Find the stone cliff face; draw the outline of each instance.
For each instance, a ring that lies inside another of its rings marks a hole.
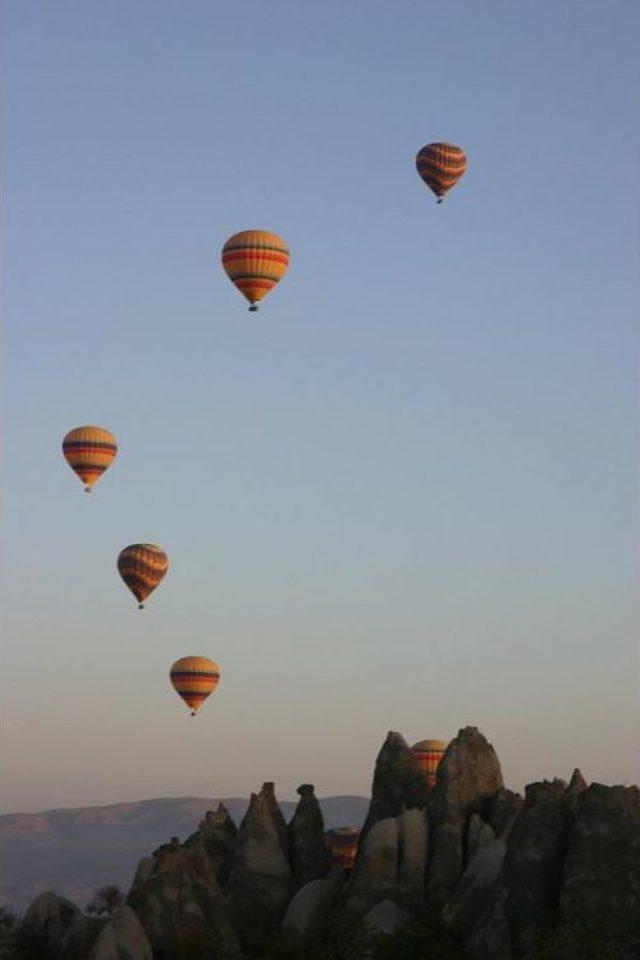
[[[71,903],[50,893],[37,897],[17,931],[15,960],[36,955],[57,960],[171,960],[264,960],[266,956],[309,957],[317,948],[333,960],[373,960],[376,936],[440,930],[447,939],[446,955],[479,960],[505,960],[599,956],[591,947],[603,943],[602,956],[630,960],[640,954],[640,794],[637,788],[588,785],[576,770],[568,786],[560,780],[529,784],[523,798],[504,787],[496,751],[475,727],[467,727],[449,744],[431,789],[402,736],[390,732],[376,762],[370,808],[352,873],[330,869],[322,815],[311,784],[301,785],[296,812],[287,827],[270,782],[254,795],[238,829],[223,806],[207,814],[184,844],[174,838],[140,862],[127,902],[105,924],[86,917]]]

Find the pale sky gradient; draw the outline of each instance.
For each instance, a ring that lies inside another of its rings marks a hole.
[[[310,780],[321,794],[368,792],[376,751],[390,728],[409,739],[451,738],[462,725],[476,724],[496,746],[509,786],[582,768],[588,780],[637,781],[638,662],[635,578],[637,148],[634,1],[389,0],[238,0],[114,0],[110,2],[15,0],[5,4],[5,513],[7,591],[3,657],[3,812],[174,795],[245,795],[270,778],[283,798]],[[255,316],[219,267],[219,248],[231,233],[254,226],[276,231],[292,248],[291,272]],[[83,422],[105,425],[119,437],[120,457],[89,499],[61,457],[61,436]],[[173,567],[142,614],[114,570],[120,548],[145,539],[166,547]],[[440,208],[415,174],[413,156],[427,141],[457,142],[469,153],[469,173]],[[210,655],[223,667],[220,688],[194,722],[167,683],[169,665],[190,652]]]

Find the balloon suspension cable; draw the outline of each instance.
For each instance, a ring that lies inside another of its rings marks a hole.
[[[143,603],[139,603],[138,608],[140,610],[144,609],[145,608]]]
[[[256,312],[258,311],[258,307],[257,304],[252,303],[249,308],[249,312]]]

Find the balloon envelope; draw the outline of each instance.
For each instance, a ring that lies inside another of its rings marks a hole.
[[[352,870],[354,865],[357,853],[360,831],[351,827],[341,827],[332,829],[326,832],[325,837],[331,856],[331,861],[333,866],[346,870]]]
[[[256,304],[267,295],[285,274],[289,266],[290,254],[285,242],[275,234],[261,230],[247,230],[233,235],[225,244],[222,251],[222,265],[228,276],[250,303],[250,310],[257,310]]]
[[[154,590],[166,574],[169,564],[168,557],[162,548],[153,544],[141,543],[130,545],[123,549],[118,556],[117,565],[120,576],[142,606],[144,601]]]
[[[113,461],[117,453],[117,445],[115,436],[109,431],[97,426],[87,425],[72,429],[64,436],[62,447],[64,457],[76,474],[85,485],[85,489],[89,491],[96,482],[108,468]]]
[[[186,656],[176,661],[173,665],[170,672],[170,679],[173,686],[179,695],[190,708],[193,716],[204,702],[217,687],[220,677],[220,669],[214,661],[206,657],[198,656]]]
[[[436,774],[440,762],[447,748],[447,742],[441,740],[427,739],[414,744],[411,748],[419,763],[425,775],[427,782],[430,786],[435,786]]]
[[[419,174],[422,179],[438,198],[438,202],[442,202],[442,197],[459,181],[466,171],[467,167],[467,159],[463,150],[459,147],[449,143],[438,142],[427,145],[420,150],[416,157],[416,166]]]

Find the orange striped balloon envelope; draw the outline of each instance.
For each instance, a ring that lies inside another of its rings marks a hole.
[[[330,853],[332,866],[345,870],[352,870],[355,863],[357,853],[360,831],[351,827],[342,827],[328,830],[325,835],[326,840]]]
[[[92,487],[112,463],[117,453],[117,445],[115,436],[107,430],[96,426],[87,425],[73,429],[64,436],[62,447],[64,457],[76,474],[85,485],[85,491],[90,493]]]
[[[117,562],[118,571],[125,583],[139,602],[139,608],[143,609],[144,605],[143,601],[150,595],[164,577],[169,567],[168,557],[162,548],[154,544],[143,543],[129,545],[120,552]]]
[[[463,176],[467,168],[467,159],[463,150],[459,147],[449,143],[432,143],[422,148],[416,156],[416,167],[421,178],[437,197],[437,202],[441,203],[444,196]]]
[[[179,695],[191,709],[191,715],[195,716],[197,711],[218,685],[220,677],[220,670],[217,664],[209,658],[200,656],[186,656],[176,661],[173,665],[170,672],[170,679],[173,686]]]
[[[427,739],[414,744],[411,748],[419,763],[425,775],[426,780],[429,786],[434,786],[436,779],[436,772],[447,747],[446,741]]]
[[[222,265],[228,276],[250,303],[249,311],[256,311],[258,302],[264,298],[275,286],[287,271],[290,259],[290,253],[284,241],[275,234],[260,230],[247,230],[233,235],[225,244],[222,251]]]

